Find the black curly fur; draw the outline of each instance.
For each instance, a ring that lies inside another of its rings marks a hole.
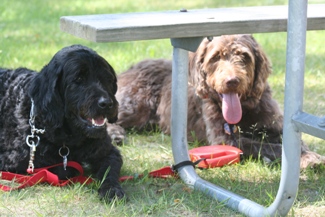
[[[90,119],[105,119],[112,124],[117,118],[118,103],[114,96],[117,90],[116,75],[113,68],[100,56],[89,48],[79,45],[75,45],[61,49],[44,68],[38,73],[25,68],[19,68],[14,70],[6,69],[0,69],[0,170],[26,174],[30,156],[30,148],[26,143],[26,137],[32,133],[29,123],[31,104],[31,97],[34,101],[35,127],[41,129],[45,129],[45,134],[38,134],[40,142],[36,150],[34,164],[36,168],[62,163],[62,158],[59,154],[59,149],[64,145],[70,149],[68,160],[88,164],[93,175],[100,180],[105,179],[99,190],[99,194],[103,198],[123,197],[124,193],[118,181],[120,171],[122,164],[122,157],[117,148],[111,144],[111,138],[107,135],[106,126],[93,126]],[[62,179],[76,175],[73,169],[59,167],[52,171]],[[107,177],[103,175],[109,170]]]

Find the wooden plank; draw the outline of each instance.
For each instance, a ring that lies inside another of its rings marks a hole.
[[[214,36],[228,34],[246,34],[253,33],[282,32],[287,30],[288,6],[263,6],[261,7],[220,8],[214,9],[188,10],[187,12],[175,11],[136,13],[71,16],[63,16],[60,20],[61,30],[84,39],[96,42],[110,42],[127,41],[172,38],[180,38],[204,36]],[[308,7],[308,30],[320,30],[325,29],[325,4],[310,4]]]

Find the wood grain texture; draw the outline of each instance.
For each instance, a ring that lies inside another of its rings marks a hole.
[[[288,6],[264,6],[260,7],[221,8],[213,9],[189,10],[186,12],[174,11],[135,13],[70,16],[64,16],[60,18],[61,30],[84,39],[96,42],[111,42],[158,39],[169,38],[180,38],[204,36],[215,36],[227,34],[245,34],[254,33],[281,32],[287,31]],[[310,4],[308,7],[308,22],[307,26],[308,30],[320,30],[325,29],[325,4]]]

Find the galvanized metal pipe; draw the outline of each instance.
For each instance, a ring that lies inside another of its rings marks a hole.
[[[295,199],[299,185],[301,142],[301,132],[296,128],[292,119],[294,116],[302,112],[304,77],[305,47],[306,41],[307,11],[307,1],[303,0],[289,0],[289,7],[288,31],[287,46],[287,54],[284,113],[283,145],[282,156],[282,168],[281,179],[277,195],[270,207],[265,207],[206,181],[200,178],[196,173],[192,166],[185,166],[179,169],[180,176],[185,183],[192,187],[205,193],[215,199],[224,203],[231,208],[240,212],[248,216],[285,216],[289,211]],[[187,51],[181,49],[176,46],[186,49],[188,43],[188,39],[184,39],[184,44],[181,39],[171,39],[174,48],[173,53],[172,98],[172,122],[171,131],[172,141],[172,147],[175,164],[189,160],[187,142],[187,105],[188,55]],[[193,48],[188,49],[193,51]]]
[[[187,95],[188,75],[188,52],[175,46],[179,46],[182,45],[182,39],[172,39],[173,49],[172,80],[172,105],[171,126],[172,148],[175,165],[181,162],[190,160],[188,154],[187,131],[187,111],[188,99]],[[182,180],[188,185],[196,190],[198,190],[219,201],[224,203],[231,208],[252,216],[271,216],[264,207],[254,202],[204,180],[198,176],[192,166],[184,166],[179,169],[178,172]],[[188,43],[188,39],[184,39],[184,44]]]
[[[303,100],[304,82],[305,54],[307,22],[307,0],[289,0],[289,12],[287,32],[287,50],[285,86],[284,119],[283,136],[282,167],[281,180],[277,196],[271,207],[277,207],[277,213],[283,216],[287,214],[295,200],[299,183],[301,148],[301,133],[295,126],[292,120],[294,116],[302,111]]]

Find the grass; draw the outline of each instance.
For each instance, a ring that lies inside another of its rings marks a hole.
[[[73,44],[82,44],[92,48],[109,61],[118,73],[126,69],[132,64],[146,58],[171,58],[172,48],[169,40],[157,40],[99,44],[80,39],[60,31],[59,24],[59,17],[66,15],[71,15],[119,13],[142,11],[178,10],[182,8],[205,8],[262,5],[286,4],[285,0],[272,0],[262,1],[252,0],[242,1],[238,0],[222,1],[209,0],[197,1],[175,1],[169,0],[150,2],[144,0],[134,1],[129,0],[113,1],[101,0],[87,1],[75,0],[71,1],[65,0],[54,1],[46,0],[39,1],[35,0],[26,1],[22,0],[2,0],[0,7],[0,66],[12,68],[22,66],[37,70],[41,69],[59,49],[65,46]],[[44,184],[8,193],[0,192],[0,216],[165,216],[243,216],[208,197],[203,194],[189,189],[180,179],[153,179],[146,177],[121,183],[128,196],[128,201],[115,201],[106,204],[98,199],[97,192],[98,184],[84,186],[77,184],[62,188],[52,187]],[[205,179],[268,207],[273,201],[277,192],[281,171],[279,166],[271,167],[252,160],[248,160],[240,164],[215,169],[203,170],[196,170],[198,174]],[[122,175],[146,174],[151,171],[173,163],[170,137],[157,132],[138,134],[134,132],[129,132],[127,143],[120,147],[124,160]],[[325,47],[323,43],[325,35],[324,31],[312,31],[307,33],[305,88],[304,97],[304,110],[319,116],[324,115],[325,105],[325,78],[324,74],[325,64]],[[317,171],[310,169],[301,172],[299,191],[295,203],[288,216],[325,216],[325,175],[324,170]],[[286,33],[254,34],[254,36],[264,49],[273,63],[273,73],[269,80],[274,96],[283,108],[286,41]],[[309,144],[311,148],[321,154],[325,155],[325,141],[303,134],[303,139]],[[315,0],[308,3],[325,3],[323,0]]]

